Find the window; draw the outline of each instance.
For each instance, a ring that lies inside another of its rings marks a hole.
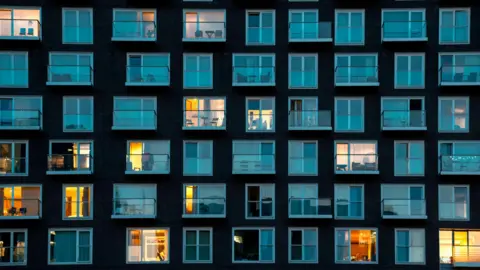
[[[113,123],[112,130],[157,130],[157,97],[129,97],[114,97],[114,102]]]
[[[275,45],[275,10],[247,10],[246,13],[247,18],[246,19],[247,26],[246,35],[246,45]]]
[[[233,86],[275,86],[275,54],[233,54]]]
[[[51,52],[49,56],[48,78],[47,85],[75,85],[92,86],[94,82],[93,75],[93,53],[80,53],[70,52],[66,53],[62,52]]]
[[[2,246],[0,254],[0,266],[6,266],[27,265],[27,254],[28,248],[27,233],[27,229],[0,229],[0,243],[2,243]]]
[[[213,175],[213,141],[184,141],[184,148],[183,171],[183,175],[202,175],[209,176]]]
[[[38,185],[0,185],[0,198],[2,198],[2,208],[0,214],[0,219],[39,219],[42,215],[42,188]]]
[[[335,9],[335,45],[364,45],[365,39],[365,10],[349,10]]]
[[[247,97],[246,100],[246,132],[275,132],[275,125],[274,121],[275,117],[275,97]]]
[[[330,42],[332,41],[332,27],[331,22],[319,22],[318,10],[296,10],[291,9],[289,12],[289,42],[319,42],[323,41]]]
[[[275,174],[275,141],[235,140],[233,142],[233,165],[232,174]]]
[[[246,184],[245,188],[246,197],[245,199],[246,203],[245,211],[246,219],[275,219],[275,184]]]
[[[289,54],[289,89],[304,88],[318,88],[318,54]]]
[[[395,229],[395,244],[396,264],[425,264],[425,229]]]
[[[381,188],[382,200],[381,206],[382,208],[382,217],[385,219],[426,219],[426,208],[425,189],[424,185],[418,185],[414,184],[410,185],[392,184],[382,184]]]
[[[127,141],[126,168],[125,174],[170,174],[170,141],[166,140],[145,140],[143,141]]]
[[[423,89],[425,86],[425,53],[417,54],[407,54],[395,53],[395,89],[412,88],[419,88]]]
[[[141,54],[137,53],[127,53],[127,71],[126,78],[127,76],[126,85],[129,86],[166,86],[170,85],[170,58],[169,54],[145,53]]]
[[[93,219],[93,185],[70,185],[63,184],[63,220],[82,219]]]
[[[224,218],[226,215],[226,188],[225,184],[183,184],[183,199],[184,205],[183,216],[184,218],[193,217],[216,218],[214,217]]]
[[[469,132],[469,97],[439,97],[439,112],[438,119],[439,132]]]
[[[225,97],[184,97],[184,118],[183,129],[208,129],[206,130],[226,129],[226,103]]]
[[[76,44],[78,43],[83,44],[93,44],[93,10],[85,8],[63,8],[63,44]]]
[[[93,132],[93,125],[94,121],[93,112],[93,96],[88,96],[78,97],[64,96],[63,101],[63,132]]]
[[[156,184],[114,184],[113,205],[113,211],[112,218],[155,218],[157,214],[157,188]]]
[[[335,97],[335,132],[364,132],[364,98],[343,97],[341,98]]]
[[[427,41],[427,25],[425,13],[425,9],[400,10],[398,9],[392,9],[388,10],[382,10],[382,39],[384,42],[389,41]]]
[[[350,174],[360,173],[361,174],[379,174],[378,165],[377,144],[376,142],[358,141],[346,141],[342,142],[335,142],[336,164],[336,173],[341,174],[345,173]]]
[[[38,40],[42,38],[41,12],[40,8],[22,8],[18,7],[16,8],[0,8],[0,17],[2,21],[2,26],[0,30],[0,39],[8,39],[31,40]]]
[[[232,228],[233,232],[232,247],[233,263],[275,263],[275,228]]]
[[[480,174],[480,169],[479,165],[480,161],[480,142],[476,141],[440,141],[438,153],[439,153],[439,163],[440,174],[463,175],[473,175]]]
[[[48,169],[47,174],[89,174],[93,173],[93,141],[50,141],[48,161]]]
[[[441,44],[470,44],[470,9],[461,9],[441,8],[439,12],[440,14],[440,22],[439,27],[440,31],[439,42]]]
[[[363,185],[343,184],[335,184],[335,219],[364,219],[364,194]]]
[[[444,267],[444,264],[450,264],[454,267],[458,268],[477,267],[479,261],[477,255],[476,256],[479,244],[480,231],[474,230],[463,230],[459,229],[451,230],[441,229],[439,232],[439,245],[440,263],[440,267]]]
[[[474,85],[480,85],[480,53],[439,53],[439,65],[440,69],[439,73],[439,83],[441,86]]]
[[[318,154],[317,147],[318,149],[317,141],[299,141],[289,140],[289,175],[318,175]]]
[[[318,193],[318,184],[289,184],[289,218],[332,218],[332,210],[331,199],[327,198],[319,198]]]
[[[113,14],[112,41],[156,41],[157,37],[156,13],[156,9],[114,9]]]
[[[425,110],[424,97],[384,97],[381,99],[382,111],[382,130],[427,130],[426,121],[426,114]]]
[[[28,141],[0,141],[0,176],[24,176],[28,175],[29,154],[28,147]]]
[[[0,88],[8,87],[27,88],[29,84],[28,58],[28,52],[0,52]],[[0,28],[0,40],[2,31]],[[0,17],[2,12],[0,9]]]
[[[470,209],[469,186],[467,185],[439,185],[439,220],[469,220]]]
[[[209,42],[218,41],[226,41],[226,10],[207,10],[203,11],[197,10],[184,10],[183,13],[184,20],[183,41],[205,41]]]
[[[49,255],[49,265],[56,264],[66,265],[71,264],[92,264],[93,231],[91,228],[68,228],[63,229],[49,229],[49,247],[48,251]]]
[[[289,97],[289,130],[332,130],[331,111],[329,110],[318,110],[318,97]]]
[[[168,228],[157,228],[145,229],[127,228],[127,263],[169,263],[170,259],[169,254],[170,240]]]
[[[318,263],[318,228],[289,228],[289,263]]]
[[[184,54],[183,59],[183,63],[184,67],[183,74],[184,79],[183,84],[183,88],[200,88],[213,89],[213,54]]]
[[[39,130],[43,128],[42,105],[42,96],[0,96],[0,130]]]
[[[213,243],[213,232],[212,228],[184,228],[183,231],[183,263],[212,263]]]
[[[379,86],[377,54],[359,54],[355,55],[339,54],[335,54],[335,86]]]
[[[394,171],[395,176],[423,176],[425,167],[424,163],[425,155],[425,149],[423,141],[395,141],[394,146],[395,144],[395,173]]]
[[[357,228],[359,229],[339,228],[335,228],[335,259],[336,263],[344,263],[359,264],[372,263],[377,264],[378,252],[377,242],[378,236],[377,229]]]

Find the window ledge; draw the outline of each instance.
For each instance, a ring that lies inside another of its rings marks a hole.
[[[335,171],[335,174],[371,174],[375,175],[379,174],[379,171],[377,170],[374,170],[370,171]]]
[[[383,37],[382,42],[424,42],[428,41],[428,37],[421,37],[419,38],[384,38]]]
[[[93,171],[89,170],[84,170],[80,171],[47,171],[46,174],[49,175],[88,175],[93,174]]]
[[[49,86],[93,86],[93,83],[91,82],[49,82],[47,81],[46,85]]]
[[[183,213],[182,218],[193,218],[197,219],[204,218],[226,218],[226,214],[219,215],[209,214],[184,214]]]
[[[111,218],[114,219],[155,219],[156,217],[156,215],[111,215]]]
[[[332,219],[333,217],[333,215],[291,215],[290,213],[289,218],[296,219]]]
[[[415,216],[409,215],[411,216],[405,215],[382,215],[382,218],[385,219],[427,219],[427,216],[425,215],[419,215]]]

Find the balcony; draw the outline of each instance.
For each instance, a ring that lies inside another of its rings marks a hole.
[[[53,154],[48,156],[47,171],[47,175],[89,175],[93,173],[93,157],[88,154]]]
[[[295,198],[291,197],[293,198],[289,198],[289,218],[297,218],[328,219],[332,219],[332,200],[329,198]]]
[[[440,156],[440,175],[480,175],[480,155],[450,155],[448,156]]]
[[[378,70],[378,66],[337,66],[335,69],[335,86],[379,86]]]
[[[296,110],[294,111],[289,111],[288,128],[291,131],[296,131],[319,130],[332,130],[331,111],[327,110],[323,111],[311,110],[302,110],[298,111]]]
[[[46,84],[50,86],[93,86],[93,68],[89,65],[48,65],[48,80]]]
[[[0,25],[2,26],[0,30],[0,39],[5,40],[41,40],[42,35],[41,30],[42,28],[39,20],[29,19],[0,19]]]
[[[183,42],[226,42],[226,31],[225,22],[210,22],[188,21],[184,23],[184,29]]]
[[[423,199],[383,199],[381,207],[382,207],[382,218],[385,219],[427,219],[426,210],[426,201]]]
[[[170,86],[170,70],[168,66],[127,66],[127,80],[125,84],[127,86]]]
[[[64,128],[64,132],[84,132],[93,131],[93,115],[91,114],[80,114],[74,113],[72,114],[68,113],[64,113],[63,118]]]
[[[153,21],[113,21],[113,28],[112,41],[156,41],[157,37],[156,30],[157,32],[156,23]]]
[[[13,69],[9,67],[0,67],[0,87],[8,87],[17,88],[15,87],[22,88],[27,88],[29,83],[28,82],[28,68],[17,68]]]
[[[289,42],[332,42],[332,22],[289,22]]]
[[[113,200],[113,212],[111,218],[114,219],[133,219],[137,218],[144,219],[152,219],[156,218],[157,210],[156,199],[152,198],[121,198]]]
[[[247,122],[247,131],[250,132],[272,132],[275,130],[274,115],[275,114],[269,113],[256,113],[250,112],[247,117],[248,117]]]
[[[157,130],[157,115],[155,110],[115,110],[113,114],[113,123],[112,130]]]
[[[335,158],[335,173],[338,174],[379,174],[378,165],[378,155],[374,154],[337,154]]]
[[[41,218],[41,210],[42,204],[41,200],[37,199],[22,199],[24,198],[17,199],[7,198],[3,200],[3,211],[0,212],[0,219],[37,219]]]
[[[7,157],[0,157],[0,176],[9,176],[22,175],[26,175],[27,173],[27,161],[25,157],[13,157],[15,158]]]
[[[226,130],[226,112],[223,110],[188,110],[184,112],[184,117],[183,130]]]
[[[407,42],[426,41],[428,40],[426,31],[427,27],[427,21],[385,21],[382,26],[382,42]]]
[[[183,213],[182,218],[226,218],[226,202],[225,198],[200,198],[192,199],[184,198],[183,207]]]
[[[439,74],[440,86],[476,86],[480,85],[480,66],[474,65],[442,65],[439,70]]]
[[[386,131],[399,130],[413,131],[418,130],[427,130],[426,121],[426,112],[423,110],[384,110],[382,113],[382,130]]]
[[[246,67],[234,66],[233,69],[233,86],[275,86],[275,67],[271,66],[269,67],[263,66],[259,66],[255,67],[251,66]]]
[[[471,267],[475,268],[480,267],[480,246],[478,245],[465,245],[467,244],[463,245],[453,246],[452,254],[452,258],[451,259],[454,267]]]
[[[16,110],[0,110],[0,130],[42,130],[42,113],[38,110]]]
[[[232,174],[275,174],[275,155],[271,154],[233,154],[233,165]]]
[[[170,159],[169,155],[165,154],[151,154],[147,153],[145,154],[130,154],[126,156],[126,169],[125,174],[170,174]]]

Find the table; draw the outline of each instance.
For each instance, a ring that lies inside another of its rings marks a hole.
[[[205,31],[205,32],[209,38],[212,38],[212,36],[214,33],[214,31],[208,30],[210,31]]]

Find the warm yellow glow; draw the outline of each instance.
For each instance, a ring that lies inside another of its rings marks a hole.
[[[185,109],[188,111],[194,110],[198,110],[198,99],[187,99],[185,102]]]
[[[128,253],[127,257],[129,262],[157,261],[168,261],[169,257],[169,239],[168,230],[131,230],[129,233]]]
[[[185,189],[185,208],[186,213],[190,214],[193,213],[193,203],[195,187],[193,186],[186,186]]]
[[[66,202],[65,206],[66,216],[69,217],[84,217],[83,212],[84,214],[84,205],[82,197],[82,195],[84,192],[84,187],[66,187],[65,190],[65,202]]]
[[[131,164],[132,162],[132,169],[139,168],[137,169],[142,170],[142,165],[143,143],[139,142],[130,142],[129,148],[130,160]]]

